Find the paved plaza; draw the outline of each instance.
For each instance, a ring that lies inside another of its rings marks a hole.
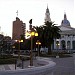
[[[56,66],[54,70],[53,75],[75,75],[75,65],[73,57],[69,57],[65,58],[57,58],[59,59],[54,58],[53,61],[56,62]]]
[[[50,60],[53,60],[56,64],[55,69],[54,67],[53,75],[75,75],[75,65],[74,58],[72,57],[69,57],[65,58],[50,58]],[[15,65],[13,64],[11,65],[0,65],[0,71],[9,70],[15,70]],[[25,61],[27,62],[24,62],[24,68],[27,68],[29,65],[29,61]],[[34,60],[34,66],[35,64],[38,68],[37,61],[38,60]],[[21,67],[17,67],[16,70],[21,69]]]

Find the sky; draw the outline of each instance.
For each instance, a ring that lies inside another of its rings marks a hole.
[[[66,12],[67,18],[70,22],[72,28],[73,26],[75,29],[75,18],[74,11],[75,13],[74,8],[74,0],[0,0],[0,25],[1,29],[0,27],[0,32],[4,34],[5,35],[13,37],[12,36],[12,29],[13,21],[16,20],[17,15],[16,11],[17,12],[18,9],[18,16],[25,24],[26,22],[26,26],[28,29],[29,25],[29,20],[32,19],[33,19],[32,24],[32,25],[37,26],[35,25],[39,26],[44,24],[45,14],[47,6],[47,4],[50,12],[50,14],[51,20],[56,24],[60,25],[62,20],[63,20],[64,16],[64,12]]]

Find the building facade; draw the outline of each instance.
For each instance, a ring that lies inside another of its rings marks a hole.
[[[67,16],[65,12],[64,14],[64,18],[61,22],[61,25],[57,27],[59,27],[61,31],[60,33],[61,37],[60,39],[54,39],[54,44],[52,45],[52,49],[57,50],[55,49],[64,50],[75,50],[75,28],[71,27],[69,20],[67,20]],[[49,21],[50,22],[51,22],[50,13],[48,7],[48,5],[46,10],[45,17],[45,22]]]
[[[60,33],[61,34],[61,38],[60,39],[54,39],[54,49],[56,49],[58,47],[58,49],[61,49],[64,50],[65,48],[66,50],[75,50],[75,28],[71,27],[70,22],[67,19],[66,13],[64,13],[64,19],[62,21],[60,26],[58,26],[60,29],[62,31]],[[57,43],[59,43],[57,44]],[[59,44],[59,45],[58,44]],[[57,46],[58,45],[58,46]]]
[[[12,29],[13,27],[12,32],[12,39],[15,40],[20,40],[21,39],[21,35],[25,35],[26,26],[25,22],[24,24],[23,21],[21,21],[17,16],[15,21],[13,21],[13,25]]]

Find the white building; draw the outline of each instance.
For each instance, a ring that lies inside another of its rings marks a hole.
[[[70,23],[67,19],[66,13],[64,13],[64,19],[62,21],[60,26],[57,26],[60,28],[61,32],[60,31],[61,37],[60,39],[54,39],[54,43],[52,47],[53,49],[57,49],[57,48],[61,50],[67,50],[65,49],[70,50],[75,50],[75,28],[71,27]],[[48,7],[48,5],[46,10],[45,17],[45,22],[48,21],[50,22],[51,21],[50,14]]]

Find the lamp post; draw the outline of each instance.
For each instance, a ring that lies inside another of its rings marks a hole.
[[[39,49],[39,45],[41,45],[41,42],[38,40],[37,39],[36,45],[38,45],[38,55],[39,57],[40,50]]]
[[[29,22],[30,26],[29,28],[30,32],[31,40],[31,44],[30,57],[30,67],[33,66],[33,53],[32,55],[33,51],[32,53],[33,47],[33,38],[34,36],[38,36],[38,33],[34,31],[34,29],[32,25],[32,20],[31,18]]]
[[[38,36],[38,33],[37,32],[33,32],[32,30],[31,35],[31,45],[30,56],[30,66],[33,66],[33,50],[32,52],[33,48],[33,38],[34,36]]]
[[[18,41],[18,51],[19,49],[18,54],[18,59],[19,60],[15,61],[15,70],[16,68],[16,64],[17,62],[17,66],[20,67],[21,67],[22,63],[20,59],[20,42],[23,42],[23,40],[16,40],[17,43]]]
[[[20,42],[23,42],[23,40],[16,40],[18,43],[19,44],[18,47],[19,52],[18,53],[18,57],[20,60]]]

